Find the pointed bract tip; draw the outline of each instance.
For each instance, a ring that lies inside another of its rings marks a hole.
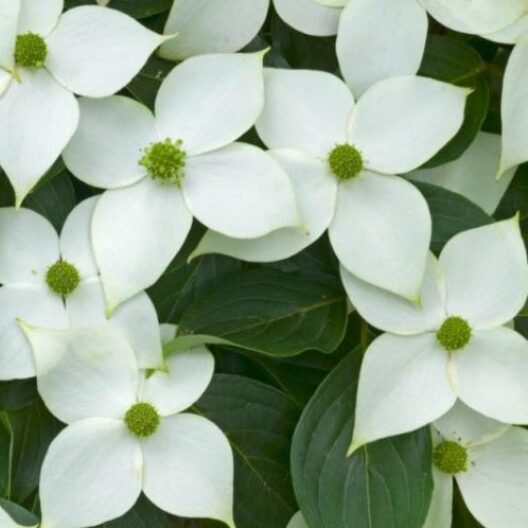
[[[179,34],[177,31],[176,33],[172,33],[167,35],[159,35],[160,39],[160,42],[163,43],[167,41],[171,40],[179,36]]]
[[[348,458],[351,456],[358,450],[362,447],[367,444],[367,442],[359,439],[353,438],[351,443],[347,451],[346,456]]]
[[[271,49],[271,47],[269,46],[261,50],[255,52],[254,54],[258,56],[258,55],[262,56],[262,59]]]
[[[108,302],[105,306],[105,317],[108,319],[110,319],[113,315],[117,307],[116,305],[113,305],[109,303]]]
[[[16,320],[17,323],[23,331],[25,333],[27,333],[36,328],[22,319],[17,317]]]

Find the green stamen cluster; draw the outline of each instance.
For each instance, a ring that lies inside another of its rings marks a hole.
[[[156,432],[160,424],[160,417],[156,409],[150,404],[143,401],[132,406],[125,415],[124,420],[129,430],[135,435],[142,438],[150,436]]]
[[[139,164],[144,167],[152,178],[166,183],[170,183],[180,185],[184,175],[185,161],[186,152],[181,148],[182,142],[181,140],[172,141],[168,138],[163,141],[152,144],[144,149],[144,156],[139,160]]]
[[[340,180],[348,180],[357,176],[361,173],[364,167],[364,163],[361,153],[353,145],[347,144],[340,144],[335,146],[328,156],[328,162],[332,173]]]
[[[468,458],[468,454],[466,448],[454,441],[444,441],[435,447],[433,458],[434,463],[442,472],[453,475],[467,470]]]
[[[45,279],[47,284],[51,291],[63,297],[65,297],[72,293],[78,286],[80,282],[80,276],[78,271],[74,265],[66,261],[59,260],[48,268]]]
[[[46,43],[40,35],[30,32],[17,36],[15,47],[15,62],[19,67],[34,68],[39,68],[44,65],[48,51]]]
[[[467,321],[457,316],[452,316],[447,318],[437,332],[437,338],[441,345],[448,351],[453,351],[461,349],[466,346],[469,342],[472,334],[472,330]]]

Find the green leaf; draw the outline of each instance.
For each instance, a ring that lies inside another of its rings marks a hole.
[[[38,397],[35,379],[24,380],[4,381],[0,382],[0,411],[5,410],[12,410],[19,409],[36,401]]]
[[[172,4],[173,0],[110,0],[110,7],[121,11],[137,19],[141,19],[164,12],[169,10]],[[97,2],[93,0],[66,0],[65,5],[66,9],[77,7],[83,5],[93,5]]]
[[[346,297],[338,280],[334,276],[318,273],[288,273],[270,269],[256,269],[230,274],[220,278],[207,294],[197,299],[184,312],[179,323],[179,335],[197,334],[219,338],[236,346],[274,356],[293,356],[311,348],[328,354],[334,351],[343,338],[346,327],[347,313]]]
[[[103,524],[98,528],[167,528],[168,524],[168,518],[167,514],[156,507],[142,494],[135,506],[123,516],[113,521]]]
[[[413,182],[424,196],[428,204],[432,218],[432,235],[431,248],[433,252],[439,253],[445,244],[450,238],[459,233],[466,230],[482,226],[493,222],[493,218],[486,214],[480,207],[461,195],[434,185],[420,182]]]
[[[12,502],[0,498],[0,505],[11,517],[14,521],[23,526],[36,526],[39,522],[38,518],[34,514],[30,512],[18,505]]]
[[[268,528],[285,526],[297,509],[291,486],[289,463],[290,442],[298,417],[298,411],[295,405],[282,393],[271,387],[244,377],[229,375],[216,375],[205,394],[194,407],[197,412],[215,422],[226,434],[233,449],[235,460],[235,521],[238,528]]]
[[[67,171],[64,171],[55,176],[31,193],[24,202],[23,206],[33,210],[48,219],[59,233],[67,217],[76,204],[76,199],[75,192],[71,178]]]
[[[484,73],[486,69],[486,65],[477,52],[459,39],[444,36],[430,35],[428,39],[420,71],[421,75],[460,86],[470,88],[474,90],[467,100],[464,122],[456,136],[427,163],[423,167],[434,167],[459,158],[472,142],[480,129],[486,117],[489,105],[489,85]]]
[[[433,486],[431,469],[432,461],[432,449],[429,429],[425,428],[413,433],[376,442],[363,448],[347,459],[346,452],[352,437],[356,391],[362,357],[357,350],[346,357],[321,385],[303,412],[293,439],[291,463],[295,491],[302,511],[310,528],[421,528],[428,511]]]

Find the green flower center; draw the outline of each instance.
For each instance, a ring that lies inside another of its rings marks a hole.
[[[181,140],[172,141],[168,138],[163,141],[152,144],[145,148],[143,157],[139,160],[139,164],[145,168],[153,179],[172,184],[181,185],[184,174],[186,152],[181,148],[182,142]]]
[[[355,146],[348,144],[337,144],[328,155],[328,162],[332,173],[340,180],[348,180],[357,176],[360,174],[364,167],[363,157],[361,153]]]
[[[80,276],[78,271],[74,265],[66,261],[59,260],[48,268],[45,279],[47,284],[51,291],[63,297],[65,297],[72,293],[78,286],[80,282]]]
[[[454,441],[444,441],[434,448],[433,459],[434,463],[442,472],[453,475],[467,470],[468,458],[468,454],[466,448]]]
[[[142,438],[150,436],[156,432],[160,424],[160,417],[156,409],[150,404],[143,401],[132,406],[125,415],[124,420],[129,430],[135,435]]]
[[[469,342],[472,334],[472,330],[467,321],[457,316],[451,316],[446,319],[436,334],[438,340],[443,347],[448,351],[453,351],[461,349],[466,346]]]
[[[29,68],[39,68],[43,66],[47,56],[48,50],[45,40],[40,35],[30,32],[17,36],[15,48],[15,61],[18,66]]]

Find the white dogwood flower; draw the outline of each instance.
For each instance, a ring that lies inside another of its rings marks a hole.
[[[97,198],[93,197],[80,203],[68,216],[59,238],[53,226],[43,217],[29,209],[0,208],[0,285],[0,351],[0,380],[34,377],[35,373],[30,346],[16,320],[21,319],[31,324],[54,328],[76,327],[85,328],[107,324],[122,331],[131,344],[142,368],[156,368],[162,364],[162,357],[157,316],[154,306],[146,294],[142,292],[120,307],[108,321],[105,317],[104,299],[98,271],[92,253],[90,238],[90,224]]]
[[[213,232],[207,233],[194,254],[217,252],[252,261],[272,261],[289,257],[310,244],[328,228],[332,245],[341,263],[361,279],[413,300],[419,296],[431,234],[430,214],[424,198],[412,184],[394,175],[414,170],[429,159],[456,134],[463,120],[467,90],[426,78],[413,76],[394,77],[377,83],[355,103],[350,89],[337,77],[324,72],[296,70],[266,69],[266,105],[257,125],[257,131],[271,153],[290,175],[307,232],[284,229],[253,241],[239,242]]]
[[[436,167],[414,171],[407,175],[411,180],[434,184],[462,195],[481,207],[488,214],[493,214],[509,186],[515,173],[515,169],[510,169],[501,179],[497,180],[496,176],[498,172],[501,154],[501,136],[480,131],[473,142],[458,159]]]
[[[452,518],[453,479],[457,484],[465,503],[472,514],[485,528],[525,528],[528,514],[528,504],[526,500],[526,490],[528,486],[528,431],[520,427],[510,426],[485,417],[476,413],[461,403],[457,403],[451,411],[433,424],[434,443],[433,460],[434,491],[428,517],[423,528],[452,528]]]
[[[491,0],[366,0],[274,0],[275,8],[284,21],[301,32],[319,36],[337,35],[336,49],[341,71],[355,96],[359,96],[377,81],[396,75],[416,74],[421,63],[428,30],[427,11],[443,25],[458,31],[474,34],[487,33],[501,29],[515,21],[527,11],[527,0],[510,0],[502,2]]]
[[[519,424],[528,423],[528,340],[507,326],[524,305],[528,294],[528,264],[518,218],[514,218],[463,232],[455,236],[444,246],[438,261],[431,253],[423,286],[421,308],[378,288],[364,283],[342,268],[343,283],[352,303],[364,319],[386,333],[375,339],[367,350],[361,369],[358,389],[353,437],[350,452],[374,440],[412,431],[433,421],[446,413],[458,399],[482,414],[505,423]]]
[[[0,3],[0,165],[6,173],[15,191],[17,205],[21,204],[25,197],[59,156],[76,129],[79,117],[79,109],[74,93],[91,97],[101,97],[115,93],[128,83],[144,64],[151,53],[167,38],[154,33],[121,12],[96,6],[83,6],[69,10],[62,15],[63,0],[8,0]]]
[[[235,141],[253,125],[261,112],[264,104],[263,53],[206,55],[189,59],[174,68],[163,82],[156,98],[155,116],[144,106],[128,98],[116,96],[99,100],[82,99],[79,128],[64,153],[65,163],[77,177],[94,186],[111,189],[103,194],[95,210],[92,233],[95,257],[100,269],[109,311],[157,280],[180,249],[186,238],[194,217],[211,229],[239,239],[257,238],[284,226],[301,225],[294,193],[287,174],[270,156],[255,146]]]
[[[222,521],[233,528],[233,457],[228,440],[217,426],[202,416],[183,412],[195,403],[209,385],[214,371],[214,358],[206,348],[200,347],[176,353],[167,358],[164,371],[156,371],[148,375],[139,371],[134,354],[125,339],[108,329],[84,331],[39,329],[23,325],[34,352],[39,393],[52,413],[68,425],[52,442],[43,463],[39,485],[42,517],[41,528],[71,527],[82,528],[98,525],[123,515],[133,506],[142,491],[159,508],[179,517],[208,518]]]

